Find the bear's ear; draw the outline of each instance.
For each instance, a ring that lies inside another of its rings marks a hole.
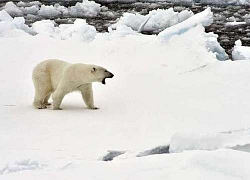
[[[96,68],[94,66],[91,71],[91,72],[95,72],[96,70]]]

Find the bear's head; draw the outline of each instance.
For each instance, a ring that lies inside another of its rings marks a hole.
[[[92,65],[91,70],[91,75],[94,80],[95,81],[103,83],[101,84],[106,84],[105,79],[108,78],[113,78],[114,75],[106,69],[102,67],[98,66]]]

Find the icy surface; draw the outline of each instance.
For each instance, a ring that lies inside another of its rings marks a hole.
[[[233,60],[250,60],[250,47],[244,46],[242,46],[242,44],[240,40],[239,40],[235,42],[235,45],[233,49],[232,54]]]
[[[159,32],[169,27],[179,23],[187,19],[192,16],[194,14],[190,11],[185,10],[179,13],[178,12],[174,12],[173,8],[170,8],[165,10],[161,9],[150,11],[148,15],[144,15],[128,13],[124,13],[124,15],[120,18],[118,22],[112,26],[112,28],[116,28],[116,27],[121,25],[125,25],[132,28],[133,30],[138,31],[141,24],[149,18],[149,19],[143,28],[142,31],[155,32]]]
[[[74,25],[55,27],[52,21],[43,21],[33,27],[39,34],[34,36],[23,34],[18,25],[23,26],[23,19],[12,19],[2,10],[0,13],[1,23],[6,23],[5,30],[0,37],[0,52],[1,65],[0,78],[1,82],[0,107],[0,180],[41,180],[72,179],[76,180],[89,179],[93,180],[98,179],[130,179],[134,180],[143,179],[163,179],[222,180],[250,179],[249,164],[250,160],[249,139],[250,115],[249,111],[250,103],[247,99],[250,91],[250,85],[245,82],[250,82],[250,61],[218,61],[216,57],[219,50],[209,50],[208,39],[215,39],[215,34],[205,34],[203,25],[193,26],[179,35],[171,36],[167,42],[156,36],[148,36],[137,33],[128,27],[105,34],[99,34],[89,43],[64,40],[60,40],[64,31],[69,39],[76,37],[85,39],[80,35],[93,34],[94,29],[82,31],[86,25],[84,20],[77,20]],[[44,59],[55,58],[65,60],[71,63],[87,63],[103,66],[116,75],[113,79],[109,79],[106,86],[99,83],[93,83],[95,105],[101,109],[94,111],[87,109],[81,98],[81,94],[72,93],[67,95],[63,101],[62,111],[54,111],[50,108],[43,110],[33,109],[31,105],[34,95],[34,90],[31,75],[34,66]],[[168,144],[181,153],[159,154],[167,151]],[[109,162],[99,161],[104,155],[113,160]],[[245,131],[234,131],[242,128]],[[185,135],[189,131],[193,135]],[[142,157],[136,157],[141,152]],[[111,154],[106,154],[109,149]]]
[[[207,133],[184,133],[176,134],[171,138],[170,149],[170,153],[177,153],[182,152],[188,150],[214,150],[224,148],[234,148],[238,146],[243,146],[249,144],[250,144],[250,130],[242,130],[234,132],[216,133],[211,134]]]

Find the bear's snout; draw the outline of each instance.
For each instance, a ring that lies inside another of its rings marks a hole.
[[[114,74],[110,73],[110,78],[113,78],[114,76]]]
[[[114,74],[110,73],[112,72],[106,71],[108,74],[107,73],[107,78],[113,78],[114,76]]]

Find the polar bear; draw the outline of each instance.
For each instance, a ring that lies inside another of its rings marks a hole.
[[[33,104],[35,108],[39,109],[43,109],[50,105],[48,101],[52,93],[53,105],[53,110],[61,110],[60,106],[63,99],[65,95],[73,91],[79,90],[86,105],[91,109],[98,109],[94,105],[92,86],[92,82],[102,82],[102,84],[105,84],[105,78],[112,78],[114,75],[102,67],[94,65],[77,63],[78,64],[71,64],[62,60],[50,59],[51,60],[46,60],[36,65],[33,71],[32,77],[35,89],[35,95]]]

